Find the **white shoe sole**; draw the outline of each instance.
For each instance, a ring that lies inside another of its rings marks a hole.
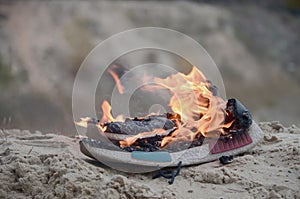
[[[113,150],[103,148],[103,144],[95,139],[87,138],[82,139],[80,143],[81,151],[85,154],[111,167],[127,172],[146,172],[155,170],[158,167],[175,167],[181,160],[182,166],[193,165],[213,161],[218,159],[222,156],[228,156],[241,154],[249,150],[258,144],[263,139],[264,133],[254,121],[253,122],[249,129],[248,134],[246,139],[241,139],[238,141],[227,144],[222,149],[223,144],[218,141],[214,141],[219,143],[215,145],[211,143],[202,144],[201,146],[190,148],[182,151],[169,153],[170,152],[141,152],[137,151],[133,152],[122,151],[117,145]],[[106,137],[106,141],[110,142]],[[235,147],[234,144],[238,144]]]

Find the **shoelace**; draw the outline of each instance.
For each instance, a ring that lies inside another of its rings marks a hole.
[[[179,175],[181,168],[182,161],[180,161],[177,166],[177,169],[175,173],[174,170],[170,170],[162,171],[161,168],[158,167],[158,173],[151,178],[154,179],[155,179],[159,177],[163,177],[167,179],[171,179],[168,182],[170,185],[173,184],[176,176]]]

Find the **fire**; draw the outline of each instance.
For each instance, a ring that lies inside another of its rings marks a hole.
[[[190,141],[194,140],[194,137],[197,135],[189,129],[188,128],[180,127],[175,131],[174,132],[171,136],[167,136],[163,139],[161,143],[161,147],[163,147],[167,145],[169,143],[173,141],[185,140]]]
[[[123,94],[124,92],[124,87],[123,87],[119,78],[117,74],[111,69],[108,70],[108,71],[113,78],[116,84],[118,90],[120,94]],[[117,67],[118,66],[114,65],[113,68]]]
[[[119,115],[115,118],[112,116],[111,111],[112,110],[111,106],[108,101],[105,100],[102,104],[102,107],[101,105],[103,115],[100,121],[100,124],[97,120],[97,122],[91,118],[90,117],[80,118],[80,121],[74,123],[77,125],[86,128],[88,127],[88,123],[95,123],[97,127],[99,127],[103,132],[106,130],[106,126],[103,125],[104,123],[109,122],[121,122],[125,120],[125,118],[123,115]]]
[[[221,97],[217,96],[210,90],[212,85],[196,67],[193,67],[190,73],[186,75],[180,72],[172,75],[164,79],[154,77],[153,82],[157,84],[151,87],[150,91],[154,89],[162,89],[160,88],[168,89],[172,95],[169,105],[174,113],[167,115],[168,119],[175,121],[177,126],[175,130],[174,129],[167,134],[165,129],[156,129],[151,132],[143,132],[128,138],[119,142],[121,147],[130,146],[140,138],[151,135],[165,135],[161,142],[160,147],[165,147],[168,143],[180,140],[193,141],[197,135],[201,135],[205,137],[214,137],[225,134],[224,128],[229,128],[234,121],[224,123],[226,115],[225,109],[226,103]],[[105,127],[101,124],[108,122],[124,121],[126,119],[120,115],[118,117],[114,118],[111,113],[111,106],[108,101],[103,101],[102,108],[103,116],[100,121],[101,122],[98,126],[101,130],[105,131]],[[119,78],[111,69],[109,72],[115,80],[118,91],[122,94],[124,90]],[[87,119],[81,119],[83,120],[75,124],[82,126],[87,126],[86,124]],[[145,81],[149,80],[148,76],[144,75]]]
[[[162,129],[155,129],[154,131],[150,132],[146,132],[140,133],[134,136],[128,138],[124,140],[119,142],[121,147],[124,147],[132,145],[137,139],[146,137],[150,135],[158,135],[167,133],[166,130]]]
[[[212,132],[219,132],[224,134],[223,127],[229,127],[233,123],[224,124],[226,114],[224,110],[226,103],[222,98],[213,95],[213,93],[209,90],[210,84],[206,79],[204,75],[195,67],[193,67],[190,73],[186,75],[182,73],[178,73],[170,76],[165,79],[155,78],[154,81],[158,84],[170,90],[173,95],[170,101],[170,106],[174,113],[179,114],[183,123],[182,128],[192,129],[193,128],[197,128],[197,130],[194,134],[202,133],[201,134],[206,137],[209,137],[215,133]],[[188,137],[190,137],[190,131],[186,130],[180,129],[182,131],[186,133],[179,132],[180,135],[184,134]]]
[[[108,101],[105,100],[102,105],[101,108],[102,106],[102,111],[103,115],[101,120],[100,121],[101,123],[110,122],[121,122],[125,120],[124,116],[123,115],[119,115],[115,118],[112,116],[111,111],[112,110],[111,106]]]
[[[88,121],[89,122],[93,119],[89,117],[84,117],[86,118],[80,118],[80,121],[74,123],[77,125],[82,127],[87,128],[88,125]]]

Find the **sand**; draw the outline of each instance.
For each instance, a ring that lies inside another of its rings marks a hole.
[[[1,130],[0,135],[0,198],[121,198],[250,198],[300,198],[300,147],[299,143],[300,137],[300,129],[295,126],[285,127],[278,122],[265,122],[259,124],[265,133],[265,137],[261,143],[249,152],[235,158],[231,164],[221,165],[219,161],[183,168],[179,176],[177,176],[173,185],[169,185],[166,179],[160,178],[153,180],[152,176],[156,173],[138,174],[129,174],[116,171],[83,156],[79,151],[78,138],[71,138],[54,134],[44,135],[40,132],[32,132],[21,130]]]

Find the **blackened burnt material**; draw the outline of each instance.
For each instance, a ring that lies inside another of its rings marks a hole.
[[[146,118],[139,119],[139,118],[130,119],[126,119],[125,122],[110,122],[103,125],[107,127],[106,132],[112,133],[121,134],[135,135],[142,132],[150,132],[156,129],[164,129],[166,130],[171,129],[176,126],[175,122],[169,119],[164,115],[160,115],[158,116],[150,116]]]
[[[252,122],[252,117],[250,113],[237,99],[233,98],[232,98],[228,100],[226,107],[227,117],[226,115],[225,123],[227,123],[234,120],[234,121],[229,130],[232,131],[244,131],[248,129],[251,126]]]

